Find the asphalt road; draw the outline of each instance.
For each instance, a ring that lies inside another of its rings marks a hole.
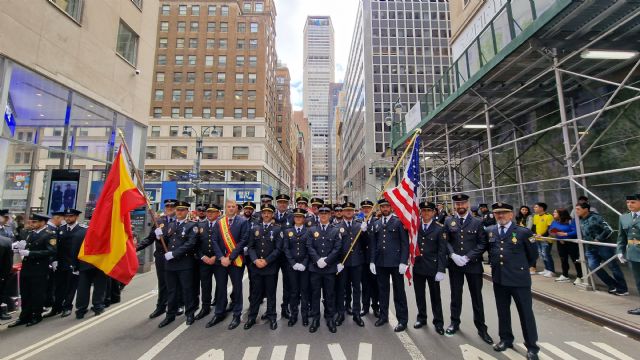
[[[438,336],[431,325],[415,331],[411,326],[417,315],[412,287],[407,287],[410,313],[410,328],[405,333],[394,333],[392,327],[396,324],[393,318],[389,326],[378,328],[373,326],[375,319],[372,314],[365,317],[366,327],[360,328],[348,318],[335,335],[331,334],[322,322],[318,333],[312,334],[299,323],[293,328],[286,327],[286,320],[280,320],[278,329],[272,332],[264,321],[249,330],[244,330],[241,325],[233,331],[226,330],[228,321],[206,330],[205,324],[209,319],[203,319],[188,327],[184,325],[184,317],[180,317],[172,324],[160,330],[157,326],[163,317],[151,320],[147,316],[154,308],[156,287],[155,274],[151,272],[136,277],[123,293],[123,302],[111,307],[99,317],[90,316],[80,321],[72,317],[46,319],[38,326],[7,329],[5,324],[0,325],[0,359],[7,359],[169,359],[297,359],[333,359],[381,359],[392,360],[411,359],[525,359],[526,350],[517,345],[515,351],[496,353],[477,336],[472,319],[470,299],[465,291],[461,331],[453,337]],[[541,359],[579,359],[626,360],[640,358],[639,342],[534,300],[534,306],[540,338]],[[497,318],[491,283],[485,280],[483,290],[486,317],[490,334],[497,340]],[[446,327],[449,301],[448,283],[446,279],[442,284]],[[512,306],[514,330],[518,344],[522,341],[517,313]],[[248,280],[244,279],[244,299],[248,293]]]

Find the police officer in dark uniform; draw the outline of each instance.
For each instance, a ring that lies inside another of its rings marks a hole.
[[[333,207],[334,214],[333,219],[333,224],[338,224],[341,222],[342,222],[344,216],[343,213],[343,204],[334,204]]]
[[[78,283],[76,293],[76,319],[83,319],[88,311],[90,299],[92,306],[92,310],[95,316],[102,314],[105,308],[105,300],[107,284],[109,277],[104,272],[93,265],[77,258],[85,236],[82,237],[82,241],[78,242],[80,236],[74,239],[73,245],[74,261],[73,265],[74,269],[73,274],[78,274]],[[75,226],[84,227],[84,225],[78,224]],[[93,292],[90,291],[93,285]],[[86,227],[84,230],[86,235]]]
[[[426,285],[428,282],[433,318],[433,324],[438,334],[444,335],[444,325],[440,286],[440,282],[444,280],[447,263],[447,251],[446,240],[443,230],[443,225],[436,221],[437,214],[436,205],[430,202],[423,202],[419,204],[421,215],[421,221],[417,240],[419,255],[415,257],[413,270],[414,280],[414,289],[418,311],[417,320],[413,327],[419,329],[426,325],[427,321],[426,294]]]
[[[308,204],[309,200],[305,197],[304,196],[300,196],[296,198],[296,204],[297,208],[302,209],[306,211],[308,211]]]
[[[197,218],[193,220],[198,222],[207,221],[206,212],[209,205],[210,204],[208,204],[201,203],[196,205],[196,216]]]
[[[243,203],[242,216],[248,221],[252,224],[260,221],[261,219],[258,218],[255,213],[256,206],[255,202],[247,201]]]
[[[152,229],[149,235],[136,245],[136,251],[140,251],[155,243],[155,248],[154,253],[156,273],[158,284],[158,297],[155,310],[148,317],[152,319],[165,313],[167,309],[168,293],[166,282],[165,270],[166,260],[164,256],[165,251],[161,242],[155,232],[158,229],[162,229],[166,245],[166,236],[168,229],[168,225],[176,221],[175,207],[178,200],[174,199],[166,199],[164,202],[164,212],[166,213],[157,220],[158,227]]]
[[[288,262],[289,270],[290,297],[289,302],[290,315],[288,323],[289,328],[295,325],[300,310],[303,326],[308,326],[309,302],[310,298],[309,287],[309,260],[307,248],[307,239],[311,231],[309,228],[305,227],[305,220],[306,210],[299,208],[293,209],[293,226],[284,230],[283,243],[283,251]]]
[[[338,274],[337,279],[336,300],[337,314],[336,325],[340,326],[345,319],[345,314],[346,308],[350,305],[346,292],[350,287],[353,301],[352,312],[354,321],[358,326],[363,327],[365,322],[360,317],[361,305],[361,288],[363,268],[366,259],[365,254],[365,247],[362,241],[362,234],[355,242],[357,234],[361,231],[362,225],[362,221],[354,219],[355,208],[355,204],[351,202],[346,202],[340,206],[344,218],[338,223],[334,225],[338,228],[342,236],[342,250],[340,256],[340,262],[346,256],[348,256],[345,262],[337,265]]]
[[[273,196],[268,194],[264,194],[260,196],[261,203],[260,208],[261,208],[267,205],[271,205],[273,200]],[[259,223],[262,221],[261,215],[261,211],[254,211],[253,215],[255,219],[254,222]]]
[[[369,309],[371,308],[375,317],[379,317],[379,293],[377,279],[376,275],[372,273],[369,266],[363,266],[362,283],[362,310],[359,316],[364,316],[369,313]],[[373,228],[373,224],[378,220],[375,216],[371,216],[367,221],[367,217],[373,210],[374,203],[370,200],[363,200],[360,204],[362,214],[364,215],[363,222],[366,220],[368,228]],[[365,255],[365,264],[371,264],[371,259],[370,236],[366,232],[362,232],[360,241],[361,241],[364,247]]]
[[[483,225],[485,229],[488,227],[496,224],[496,219],[494,218],[494,214],[488,209],[488,205],[484,203],[482,203],[478,205],[478,210],[480,218],[481,217]]]
[[[388,323],[389,300],[390,294],[389,277],[393,282],[394,302],[398,323],[394,329],[395,332],[405,331],[408,320],[408,309],[403,276],[408,269],[409,257],[409,245],[407,232],[399,219],[391,213],[391,206],[385,198],[378,201],[382,216],[369,230],[368,226],[363,226],[370,236],[370,248],[371,256],[370,271],[377,276],[380,299],[380,316],[374,325],[378,327]]]
[[[22,268],[20,274],[20,292],[22,304],[22,311],[17,321],[9,325],[9,327],[14,327],[25,324],[29,326],[35,325],[42,321],[42,314],[43,306],[46,296],[46,291],[49,269],[49,258],[56,256],[56,248],[57,240],[55,234],[47,228],[46,224],[49,219],[48,215],[38,214],[31,214],[30,221],[30,226],[34,231],[30,233],[25,242],[20,245],[15,251],[19,253],[22,258]]]
[[[198,260],[198,269],[200,276],[202,307],[199,313],[195,316],[195,320],[199,320],[205,317],[211,312],[214,269],[216,259],[214,246],[216,246],[213,234],[214,228],[220,214],[220,206],[213,204],[208,204],[205,209],[206,219],[198,223],[199,233],[196,250],[196,256]]]
[[[55,274],[58,264],[56,257],[52,257],[50,260],[48,281],[47,285],[46,298],[44,305],[45,308],[51,308],[51,311],[44,316],[45,318],[51,316],[55,303],[56,285]],[[51,212],[51,219],[47,223],[47,227],[50,231],[54,232],[58,241],[61,233],[61,228],[64,224],[64,218],[65,214],[64,211]]]
[[[337,331],[334,318],[335,312],[335,283],[337,268],[337,264],[339,263],[342,244],[341,235],[338,228],[330,224],[330,209],[324,205],[318,208],[319,218],[319,224],[309,229],[312,235],[307,237],[307,248],[310,260],[310,264],[309,269],[310,273],[311,297],[311,311],[310,315],[312,319],[309,330],[312,333],[316,332],[319,326],[320,314],[321,292],[324,299],[325,315],[329,331],[333,333]]]
[[[447,336],[452,336],[459,330],[463,288],[464,282],[466,278],[472,302],[474,317],[474,323],[478,331],[479,336],[488,344],[492,344],[493,340],[488,334],[485,322],[482,295],[483,274],[482,255],[486,251],[487,239],[481,219],[473,217],[469,211],[468,194],[455,194],[452,198],[454,202],[455,215],[446,219],[444,225],[444,231],[447,241],[448,252],[450,259],[448,266],[451,290],[451,324],[446,330]]]
[[[281,313],[283,318],[288,319],[290,315],[289,310],[290,289],[289,276],[288,272],[290,268],[286,256],[283,252],[280,252],[276,265],[280,273],[281,271],[283,280],[282,294]],[[276,203],[276,208],[273,217],[274,222],[281,227],[283,231],[293,226],[293,213],[288,209],[290,198],[287,194],[280,194],[275,197]],[[276,278],[276,288],[277,286],[278,276]]]
[[[261,224],[257,224],[249,236],[248,247],[250,266],[252,267],[251,278],[251,283],[250,306],[248,315],[248,319],[244,326],[244,329],[249,329],[256,323],[256,319],[262,299],[266,294],[267,302],[266,318],[270,321],[270,329],[274,331],[277,327],[276,298],[278,267],[278,262],[282,247],[282,230],[280,225],[272,221],[275,208],[271,205],[266,205],[262,208],[261,215],[263,220]]]
[[[527,360],[538,359],[539,348],[537,344],[538,336],[534,314],[532,309],[531,276],[528,269],[536,264],[538,254],[534,235],[530,229],[518,226],[513,221],[513,206],[499,202],[491,205],[497,224],[487,228],[489,258],[491,265],[493,286],[499,323],[499,330],[500,342],[494,346],[494,350],[501,352],[513,347],[514,336],[512,332],[510,307],[512,297],[517,308],[527,351]]]
[[[307,227],[316,226],[319,224],[319,208],[324,205],[324,200],[321,199],[316,197],[314,197],[310,199],[311,205],[307,213]]]

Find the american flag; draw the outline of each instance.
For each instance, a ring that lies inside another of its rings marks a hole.
[[[384,192],[384,196],[390,204],[407,231],[409,236],[409,249],[410,265],[414,264],[416,256],[420,256],[420,251],[417,245],[417,240],[420,221],[420,217],[419,204],[417,196],[420,177],[419,150],[420,148],[420,138],[417,137],[403,176],[402,180],[398,186]],[[411,279],[411,273],[409,269],[405,274],[410,281]]]

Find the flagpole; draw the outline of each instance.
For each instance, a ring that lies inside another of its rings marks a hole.
[[[408,145],[399,159],[388,179],[384,185],[382,189],[377,198],[380,198],[385,192],[387,187],[391,181],[394,177],[402,162],[413,146],[417,138],[421,133],[421,129],[416,129]],[[357,234],[350,246],[348,251],[343,258],[340,264],[344,264],[347,259],[351,255],[353,248],[357,242],[362,232],[362,229],[360,229]],[[372,210],[363,221],[368,222],[374,213],[378,205],[376,201]]]
[[[157,220],[157,214],[151,206],[150,201],[143,189],[139,185],[143,183],[143,178],[139,169],[133,163],[131,155],[122,130],[118,128],[118,134],[122,141],[122,144],[125,150],[129,163],[132,168],[133,172],[138,179],[136,186],[145,199],[146,200],[147,210],[153,221],[154,225],[156,228],[159,226]],[[168,252],[168,249],[163,237],[160,237],[160,242],[165,252]]]

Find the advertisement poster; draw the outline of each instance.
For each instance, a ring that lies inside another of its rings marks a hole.
[[[51,182],[50,186],[48,208],[48,213],[59,211],[63,211],[69,208],[76,208],[78,187],[80,175],[80,170],[52,170]]]
[[[28,190],[30,180],[30,176],[29,172],[7,172],[5,182],[5,190],[15,190],[19,191]]]

